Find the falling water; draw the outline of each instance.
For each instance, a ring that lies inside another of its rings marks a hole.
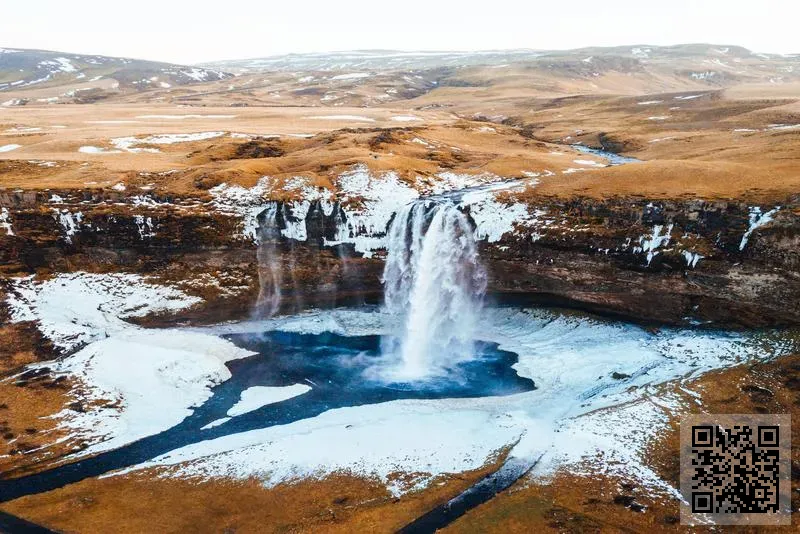
[[[433,203],[429,201],[418,201],[407,206],[395,216],[388,233],[388,255],[383,277],[385,288],[385,310],[397,319],[397,336],[385,340],[383,350],[388,355],[399,356],[401,363],[396,375],[399,379],[412,380],[436,374],[460,361],[471,358],[473,354],[473,329],[486,286],[486,274],[480,263],[477,248],[468,219],[451,203]]]
[[[281,289],[282,275],[278,245],[281,234],[277,219],[278,209],[278,203],[273,203],[268,206],[266,210],[259,215],[258,242],[257,255],[260,290],[255,309],[256,318],[267,318],[272,316],[278,311],[281,300]]]

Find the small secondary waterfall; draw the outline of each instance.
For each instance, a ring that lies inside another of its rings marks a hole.
[[[388,231],[387,242],[388,253],[383,278],[385,289],[385,310],[397,318],[398,336],[384,339],[383,353],[401,358],[401,364],[395,375],[401,380],[418,379],[445,369],[458,362],[471,358],[473,354],[473,331],[476,318],[481,306],[486,286],[486,274],[480,262],[472,229],[466,216],[451,203],[435,203],[431,201],[418,201],[408,205],[396,215]]]
[[[255,318],[267,318],[273,316],[279,309],[281,298],[282,267],[278,250],[281,234],[277,219],[278,209],[278,203],[272,203],[259,216],[257,259],[260,289],[255,308]]]

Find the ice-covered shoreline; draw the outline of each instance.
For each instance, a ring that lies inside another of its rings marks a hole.
[[[540,459],[531,476],[547,477],[563,467],[579,472],[601,452],[605,459],[594,467],[637,479],[655,491],[668,495],[675,493],[648,468],[641,454],[650,436],[666,426],[669,416],[681,411],[680,401],[657,386],[712,370],[789,352],[790,342],[772,341],[772,353],[765,356],[763,339],[754,334],[665,329],[655,334],[632,325],[536,309],[490,308],[479,321],[480,338],[519,355],[516,372],[536,382],[537,390],[509,396],[470,399],[402,400],[330,410],[318,416],[283,425],[235,433],[183,447],[116,474],[158,467],[160,476],[260,478],[266,486],[342,470],[384,481],[396,494],[420,488],[439,476],[480,468],[509,446],[513,456]],[[253,354],[219,337],[224,334],[273,330],[307,333],[332,332],[347,336],[384,334],[387,322],[378,308],[361,308],[315,311],[263,321],[224,324],[211,327],[154,330],[137,327],[122,320],[125,313],[145,313],[164,305],[164,294],[176,299],[169,309],[178,310],[193,302],[172,290],[125,277],[129,289],[119,292],[120,275],[61,275],[45,283],[23,278],[11,305],[15,320],[39,320],[43,334],[54,340],[87,343],[84,348],[55,362],[40,365],[76,378],[82,386],[74,393],[90,407],[84,414],[66,410],[56,415],[70,435],[88,440],[91,445],[79,455],[104,452],[175,426],[211,396],[211,388],[231,378],[225,362]],[[301,392],[266,392],[241,401],[256,406],[307,391],[304,386]],[[404,486],[394,481],[396,472],[415,473]],[[81,294],[84,303],[60,308],[58,303],[78,301]],[[86,329],[76,335],[75,324]]]
[[[561,469],[584,474],[589,464],[593,472],[606,472],[635,480],[662,496],[676,496],[678,491],[656,475],[643,456],[647,444],[685,408],[678,397],[662,386],[674,382],[681,384],[708,371],[789,353],[793,346],[790,341],[774,343],[773,353],[765,356],[759,335],[667,328],[656,335],[631,325],[542,310],[491,308],[480,325],[481,339],[499,343],[500,348],[520,355],[515,368],[520,375],[534,380],[538,390],[506,397],[417,401],[395,401],[374,406],[344,408],[286,426],[252,431],[182,448],[138,467],[163,467],[162,476],[214,478],[260,476],[268,486],[299,478],[319,476],[341,469],[388,482],[395,471],[423,472],[438,452],[458,450],[464,460],[416,479],[416,486],[392,489],[399,493],[419,487],[439,475],[480,468],[498,451],[512,445],[511,456],[540,459],[529,476],[546,479]],[[385,332],[380,310],[344,309],[277,318],[270,321],[221,325],[210,328],[215,333],[242,333],[267,329],[307,333],[334,332],[341,335],[378,335]],[[327,439],[342,443],[340,451],[361,450],[366,444],[385,447],[382,438],[388,421],[406,430],[395,451],[383,449],[384,458],[366,461],[345,452],[335,458],[296,441],[296,436],[312,436],[323,428]],[[373,426],[372,440],[361,436],[354,441],[344,428]],[[476,411],[487,417],[467,438],[463,435]],[[424,424],[430,410],[442,416],[435,433]]]
[[[68,394],[82,409],[66,408],[54,416],[70,437],[88,442],[90,446],[77,453],[81,456],[107,451],[167,429],[179,423],[210,396],[212,387],[231,377],[225,362],[252,354],[214,335],[169,329],[157,330],[141,328],[124,320],[159,312],[175,312],[189,308],[200,301],[176,289],[147,282],[137,274],[93,274],[80,272],[60,275],[42,282],[32,277],[15,280],[6,302],[10,309],[12,322],[35,321],[42,334],[68,355],[51,362],[32,364],[30,368],[50,368],[54,374],[70,376],[80,385]]]

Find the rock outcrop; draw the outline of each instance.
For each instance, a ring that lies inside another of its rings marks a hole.
[[[669,324],[706,324],[747,327],[800,323],[800,227],[796,199],[773,212],[737,202],[669,201],[650,202],[639,199],[606,200],[575,199],[570,201],[549,201],[545,210],[556,221],[533,239],[527,234],[507,234],[496,243],[485,244],[482,253],[491,274],[490,288],[502,298],[574,307],[640,321]]]
[[[577,198],[568,201],[544,197],[525,200],[528,209],[536,212],[536,221],[511,221],[509,228],[482,236],[480,252],[489,274],[489,295],[498,301],[573,307],[655,324],[699,324],[749,327],[800,324],[800,203],[795,197],[778,206],[753,206],[733,201],[678,200],[651,202],[639,198],[604,200]],[[122,271],[143,273],[202,297],[206,303],[181,316],[181,320],[209,322],[250,316],[259,293],[258,246],[252,237],[243,235],[241,215],[220,212],[211,202],[201,200],[50,191],[46,193],[0,193],[0,203],[4,208],[0,230],[0,265],[5,276],[84,270],[92,272]],[[358,253],[352,243],[341,239],[347,216],[338,204],[315,200],[298,212],[289,204],[277,203],[278,235],[269,251],[281,271],[281,311],[295,311],[308,307],[380,301],[384,252],[379,247],[370,258]],[[305,225],[304,236],[286,230],[299,224]]]

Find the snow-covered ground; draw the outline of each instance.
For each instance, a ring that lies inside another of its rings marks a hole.
[[[108,338],[93,343],[69,357],[49,366],[55,373],[63,373],[79,380],[84,386],[74,395],[88,407],[84,412],[67,409],[57,414],[62,427],[70,430],[72,436],[88,440],[92,445],[80,452],[81,456],[113,449],[173,427],[192,413],[192,408],[199,406],[211,397],[211,388],[231,377],[225,362],[252,354],[216,336],[166,330],[158,331],[130,328],[118,332]]]
[[[73,437],[84,439],[92,444],[81,455],[109,450],[167,429],[179,423],[210,396],[211,387],[231,377],[225,362],[252,354],[214,335],[172,330],[147,330],[122,320],[158,312],[176,312],[197,303],[198,299],[171,288],[148,283],[136,274],[63,274],[43,282],[30,278],[16,280],[7,299],[12,322],[37,321],[40,331],[60,349],[77,352],[53,362],[37,365],[77,379],[82,386],[71,393],[85,407],[85,411],[65,409],[56,416]]]
[[[60,275],[45,281],[38,281],[32,277],[17,279],[12,286],[7,301],[10,307],[12,322],[39,320],[39,328],[58,348],[67,351],[73,350],[87,343],[112,336],[118,332],[130,330],[133,326],[122,319],[139,317],[158,312],[173,312],[188,308],[201,300],[171,288],[147,283],[141,276],[130,274],[102,274],[74,273]]]
[[[682,381],[710,370],[792,351],[792,342],[773,341],[766,350],[761,336],[682,330],[663,330],[656,335],[634,326],[538,310],[496,309],[488,311],[479,329],[482,338],[500,343],[500,348],[518,353],[517,373],[535,380],[538,390],[507,397],[410,401],[406,400],[332,410],[316,417],[286,425],[231,435],[184,447],[138,467],[168,466],[163,476],[238,477],[259,476],[270,486],[294,478],[322,475],[343,469],[389,482],[393,472],[421,473],[409,487],[391,487],[398,493],[424,484],[437,475],[482,467],[498,450],[512,445],[511,456],[540,459],[531,476],[548,477],[561,467],[577,472],[610,472],[630,477],[667,496],[677,492],[653,473],[642,458],[643,448],[681,407],[673,395],[657,387],[670,380]],[[275,319],[266,323],[229,325],[213,330],[219,333],[256,331],[266,328],[312,333],[331,331],[345,335],[381,334],[384,322],[379,311],[337,310]]]
[[[516,372],[535,381],[537,390],[510,396],[471,399],[405,400],[336,409],[289,424],[237,433],[185,446],[126,471],[158,466],[163,476],[260,477],[266,485],[343,470],[382,480],[397,494],[427,484],[437,476],[479,468],[506,447],[518,458],[541,458],[532,476],[548,476],[558,468],[581,469],[609,470],[637,479],[663,494],[675,493],[644,464],[642,451],[649,438],[666,425],[668,415],[681,408],[675,398],[657,386],[670,380],[682,380],[712,369],[789,352],[797,347],[774,336],[664,329],[655,334],[630,325],[547,311],[506,308],[486,310],[479,326],[480,337],[519,355]],[[71,376],[82,385],[72,394],[87,407],[85,413],[66,409],[56,416],[72,436],[89,440],[90,446],[80,455],[108,450],[175,426],[211,396],[211,387],[231,378],[225,362],[252,354],[221,338],[221,334],[274,330],[314,333],[329,331],[345,335],[382,334],[389,321],[376,309],[343,309],[207,328],[154,330],[135,327],[122,319],[162,310],[177,311],[196,302],[175,289],[153,285],[134,275],[76,273],[41,282],[30,278],[17,280],[8,299],[14,321],[38,320],[43,333],[61,348],[78,351],[46,366]],[[246,390],[226,415],[232,419],[268,404],[308,393],[309,385],[299,384],[281,388],[254,387]],[[392,481],[395,472],[416,473],[406,486]]]
[[[203,132],[183,134],[163,134],[148,136],[143,138],[131,137],[116,138],[111,140],[112,145],[118,149],[123,151],[135,153],[142,152],[159,152],[159,149],[137,147],[137,145],[148,144],[162,145],[198,141],[211,139],[225,135],[226,132],[216,131],[210,132]]]

